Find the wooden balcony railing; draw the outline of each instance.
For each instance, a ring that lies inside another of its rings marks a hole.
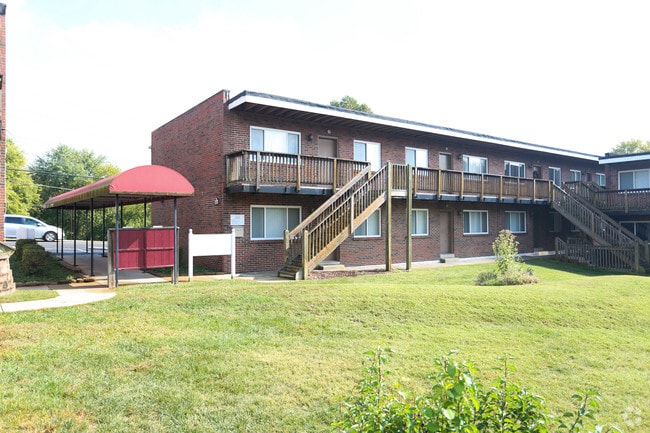
[[[566,242],[559,238],[555,238],[556,257],[562,260],[574,261],[579,263],[583,263],[596,268],[621,272],[629,272],[639,273],[642,269],[640,265],[640,249],[638,244],[621,246],[598,246],[584,242]]]
[[[258,191],[262,185],[273,185],[294,186],[298,192],[303,187],[316,187],[337,189],[346,184],[370,164],[366,162],[332,158],[327,158],[290,154],[264,152],[243,150],[226,156],[227,170],[227,185],[243,184],[254,185]]]
[[[304,187],[329,188],[335,191],[344,186],[359,173],[369,166],[367,162],[340,159],[244,150],[228,155],[226,159],[227,163],[228,186],[239,185],[254,185],[257,191],[263,186],[293,186],[298,191]],[[488,174],[480,174],[446,170],[411,167],[414,194],[432,195],[439,199],[445,198],[462,200],[467,198],[503,200],[525,200],[549,202],[551,198],[552,182],[548,180],[530,179]],[[407,165],[393,164],[393,190],[396,195],[406,194],[409,174]]]
[[[611,212],[621,212],[628,213],[632,211],[648,211],[650,208],[650,188],[627,190],[605,190],[602,188],[594,185],[581,182],[570,182],[565,185],[569,190],[575,193],[596,207],[604,211]]]

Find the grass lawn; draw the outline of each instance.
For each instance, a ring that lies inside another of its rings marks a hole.
[[[380,344],[395,350],[389,366],[403,387],[417,394],[427,386],[426,376],[433,372],[432,359],[458,348],[458,358],[475,360],[485,382],[496,377],[497,357],[508,353],[515,357],[515,380],[545,397],[549,407],[560,411],[570,408],[573,391],[596,387],[603,397],[598,422],[618,425],[628,432],[650,432],[650,277],[609,275],[550,260],[530,262],[541,282],[535,286],[477,287],[472,278],[490,265],[469,265],[339,279],[300,282],[262,283],[240,280],[121,287],[111,300],[76,307],[0,315],[0,432],[326,432],[337,417],[336,407],[361,378],[364,353]]]
[[[58,293],[54,290],[33,290],[19,289],[12,293],[12,294],[0,296],[0,303],[7,303],[28,301],[46,299],[57,297]]]

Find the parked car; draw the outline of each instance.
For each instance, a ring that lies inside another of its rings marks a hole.
[[[64,239],[64,233],[62,229],[58,227],[50,225],[33,217],[20,215],[14,215],[6,214],[4,222],[5,239],[12,239],[28,237],[36,239],[41,239],[48,242],[53,242],[59,239]]]

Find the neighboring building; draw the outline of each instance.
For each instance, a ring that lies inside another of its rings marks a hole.
[[[292,263],[307,271],[326,258],[351,266],[485,256],[493,255],[491,244],[501,229],[510,229],[517,237],[522,253],[556,249],[555,238],[573,238],[582,230],[601,244],[619,241],[597,237],[593,224],[594,216],[585,217],[574,213],[576,198],[558,187],[568,182],[598,182],[603,171],[602,160],[594,155],[366,113],[261,93],[245,91],[231,98],[228,91],[221,91],[152,132],[152,163],[167,166],[183,174],[195,186],[196,195],[178,204],[181,247],[186,248],[188,229],[201,233],[237,232],[237,271],[277,270]],[[173,209],[170,203],[153,203],[153,224],[173,224]],[[227,271],[227,259],[211,258],[210,263]],[[291,233],[291,239],[283,240],[285,229],[292,229],[301,222],[298,233]],[[333,202],[323,214],[319,207],[328,200]],[[363,171],[363,179],[352,179]],[[372,181],[364,183],[373,172]]]

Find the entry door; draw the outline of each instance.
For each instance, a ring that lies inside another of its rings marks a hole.
[[[338,150],[337,141],[335,138],[319,137],[318,140],[318,157],[325,157],[336,158],[338,155]]]
[[[453,254],[453,217],[451,212],[442,211],[440,214],[440,254]]]
[[[439,156],[439,168],[443,170],[450,170],[452,169],[451,162],[451,154],[445,153],[440,153]]]

